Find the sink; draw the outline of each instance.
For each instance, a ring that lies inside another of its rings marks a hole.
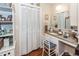
[[[56,33],[49,33],[52,35],[59,35]]]

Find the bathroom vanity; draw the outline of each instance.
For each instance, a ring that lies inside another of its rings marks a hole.
[[[55,33],[45,33],[45,40],[48,40],[57,45],[56,50],[56,51],[58,55],[58,56],[62,56],[64,52],[68,52],[71,56],[75,55],[75,49],[77,46],[77,42],[73,39],[69,38],[65,38]]]

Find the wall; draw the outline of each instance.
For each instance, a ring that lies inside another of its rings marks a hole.
[[[52,18],[51,22],[52,26],[53,26],[55,22],[54,17],[55,15],[56,17],[56,13],[59,13],[64,11],[68,11],[69,9],[69,4],[65,3],[66,4],[62,3],[55,3],[51,4],[52,6]],[[58,7],[61,6],[62,8],[63,9],[56,10],[58,5]]]
[[[77,26],[78,24],[77,22],[79,22],[77,21],[78,18],[77,18],[77,4],[76,3],[56,3],[56,4],[52,4],[52,16],[55,16],[56,15],[56,13],[62,12],[64,10],[64,11],[69,11],[70,12],[70,23],[72,26]],[[58,11],[56,11],[56,6],[60,5],[63,6],[62,9]],[[54,21],[53,21],[53,17],[52,17],[52,23],[54,23]],[[62,9],[64,9],[62,10]],[[63,7],[64,7],[64,8]]]
[[[41,2],[40,7],[42,10],[42,19],[44,20],[44,24],[48,24],[49,26],[50,22],[49,24],[52,14],[52,8],[51,4],[47,3],[42,3]],[[49,16],[49,20],[47,21],[45,21],[45,14]]]
[[[78,6],[77,8],[77,3],[74,3],[70,4],[70,15],[71,25],[73,26],[77,26],[78,25],[77,20],[78,19],[77,17],[78,15],[77,14],[77,10]]]
[[[41,30],[39,31],[41,31],[40,35],[41,35],[40,39],[41,39],[40,43],[41,45],[40,46],[42,47],[42,40],[46,39],[44,37],[44,26],[46,25],[50,25],[50,21],[52,17],[52,6],[50,4],[46,3],[41,3],[40,6],[41,13],[40,22],[40,26]],[[45,15],[46,13],[49,17],[49,20],[45,21]]]
[[[78,17],[78,35],[79,33],[79,16]],[[76,15],[79,15],[79,3],[78,4],[78,14]],[[78,36],[78,45],[79,43],[79,34]]]

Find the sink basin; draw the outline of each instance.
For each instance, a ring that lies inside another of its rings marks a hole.
[[[49,33],[52,35],[59,35],[56,33]]]

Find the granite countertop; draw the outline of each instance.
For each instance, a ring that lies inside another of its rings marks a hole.
[[[78,43],[75,38],[70,37],[66,38],[63,37],[63,35],[59,35],[55,33],[46,32],[46,34],[48,34],[55,37],[60,39],[60,41],[67,42],[66,45],[67,43],[73,46],[74,47],[76,47]]]

